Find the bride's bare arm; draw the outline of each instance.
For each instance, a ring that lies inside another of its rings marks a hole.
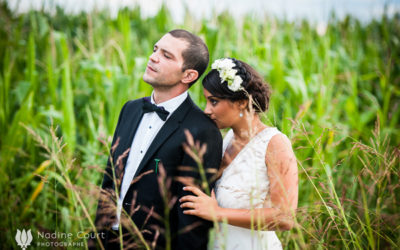
[[[197,216],[207,220],[227,221],[231,225],[247,228],[252,228],[264,230],[289,230],[293,227],[295,211],[297,207],[298,193],[298,175],[296,159],[289,141],[285,135],[278,134],[273,137],[269,143],[265,160],[268,167],[268,175],[270,183],[270,193],[265,202],[271,202],[265,208],[251,209],[236,209],[219,207],[213,192],[211,196],[205,195],[201,190],[195,187],[185,187],[185,190],[193,192],[194,196],[190,195],[181,198],[182,207],[190,209],[184,211],[184,213]]]

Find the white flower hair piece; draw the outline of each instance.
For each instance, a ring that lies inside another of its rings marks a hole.
[[[242,84],[243,80],[240,76],[236,75],[237,72],[238,71],[232,68],[236,66],[232,59],[228,58],[225,58],[221,59],[216,59],[212,65],[212,69],[216,69],[219,73],[219,75],[221,79],[222,84],[225,80],[227,83],[227,87],[234,92],[238,91],[243,90]]]

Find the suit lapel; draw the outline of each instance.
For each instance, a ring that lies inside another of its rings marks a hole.
[[[165,123],[160,130],[149,147],[136,172],[134,177],[140,174],[142,170],[154,154],[165,141],[174,131],[180,127],[180,124],[188,112],[194,105],[189,95],[182,104],[175,110],[171,116]]]
[[[140,102],[140,105],[135,105],[135,109],[133,110],[127,110],[127,112],[131,113],[128,117],[130,118],[126,123],[129,129],[130,130],[126,133],[121,134],[120,136],[127,136],[125,141],[122,137],[120,141],[124,144],[121,145],[121,150],[119,155],[122,155],[127,149],[131,147],[133,139],[134,136],[137,130],[139,124],[143,116],[142,102]],[[125,170],[126,164],[129,154],[127,156],[122,159],[122,167],[120,167],[121,171],[118,171],[118,175],[117,178],[120,179],[121,175]]]

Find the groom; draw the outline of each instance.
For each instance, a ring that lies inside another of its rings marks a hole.
[[[192,180],[199,185],[201,179],[198,165],[185,151],[182,146],[186,139],[184,131],[188,130],[193,136],[194,140],[207,145],[203,166],[207,174],[209,185],[212,174],[219,168],[222,154],[222,138],[217,127],[193,102],[188,94],[187,90],[206,70],[209,59],[208,48],[200,38],[185,30],[172,30],[163,36],[154,46],[153,51],[142,79],[154,88],[151,96],[127,102],[122,108],[112,142],[112,147],[102,185],[102,192],[111,199],[100,199],[96,217],[96,227],[101,232],[106,229],[106,239],[102,241],[106,249],[119,248],[119,228],[121,224],[124,235],[123,249],[140,247],[144,239],[149,245],[154,244],[156,248],[162,249],[169,245],[174,249],[206,249],[210,223],[193,216],[185,215],[176,200],[187,194],[183,189],[182,179]],[[138,230],[132,229],[133,222]]]

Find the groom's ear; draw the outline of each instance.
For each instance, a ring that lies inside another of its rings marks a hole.
[[[183,74],[182,82],[186,84],[188,84],[194,81],[198,78],[198,74],[199,75],[197,70],[192,69],[188,69],[184,71]]]

